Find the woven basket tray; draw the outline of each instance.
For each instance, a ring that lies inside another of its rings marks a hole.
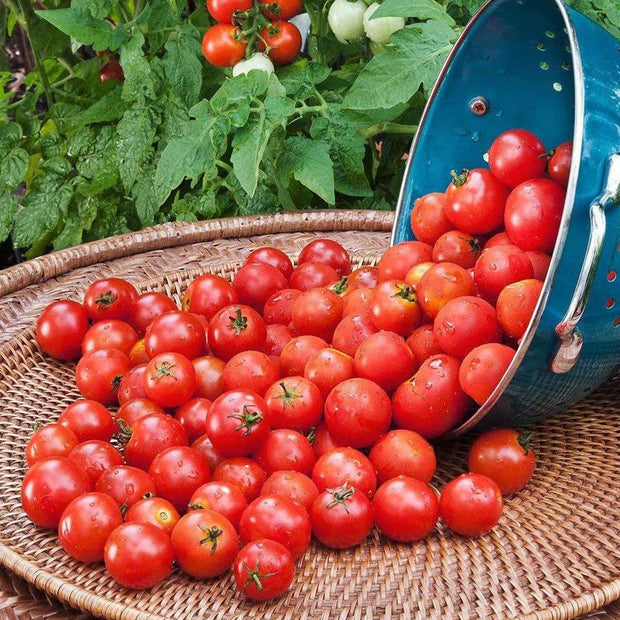
[[[73,365],[54,363],[40,353],[35,342],[33,325],[42,308],[50,301],[66,297],[80,299],[89,282],[110,275],[129,278],[140,290],[162,290],[177,299],[192,277],[207,270],[229,277],[253,248],[273,243],[295,257],[312,236],[328,236],[341,242],[352,254],[356,265],[373,261],[387,246],[392,213],[331,211],[167,225],[70,249],[0,271],[0,563],[55,598],[98,616],[119,619],[162,617],[172,619],[291,618],[393,618],[440,619],[523,618],[556,620],[574,618],[620,598],[620,539],[618,505],[620,486],[620,393],[611,382],[587,401],[539,425],[533,443],[539,464],[531,484],[515,498],[509,498],[499,526],[487,535],[474,540],[451,534],[441,524],[425,541],[412,545],[392,544],[374,532],[364,544],[350,551],[334,552],[315,544],[298,565],[298,572],[289,594],[270,604],[252,605],[236,595],[231,575],[214,581],[196,582],[177,571],[161,585],[147,592],[130,592],[112,582],[102,566],[87,566],[74,561],[62,551],[54,534],[32,526],[20,509],[19,492],[24,470],[23,450],[35,422],[56,420],[62,408],[78,396],[73,379]],[[464,469],[470,436],[437,447],[439,468],[433,484],[440,487]]]

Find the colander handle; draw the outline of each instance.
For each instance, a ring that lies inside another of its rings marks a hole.
[[[555,331],[559,339],[550,366],[553,373],[562,374],[570,371],[577,363],[583,344],[583,336],[578,328],[578,324],[584,313],[591,291],[600,261],[604,243],[606,227],[606,221],[605,210],[620,203],[620,154],[613,154],[609,159],[607,164],[605,188],[590,206],[590,234],[582,267],[570,305],[563,319],[556,327]]]

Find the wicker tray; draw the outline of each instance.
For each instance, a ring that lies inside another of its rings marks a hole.
[[[177,572],[163,584],[147,592],[130,592],[114,584],[101,566],[86,566],[70,559],[60,548],[54,535],[30,525],[19,505],[19,487],[24,472],[23,449],[35,421],[51,421],[78,394],[73,385],[73,365],[52,363],[38,351],[33,335],[33,321],[46,303],[64,297],[79,299],[91,280],[112,274],[130,279],[140,289],[162,290],[177,298],[192,277],[206,270],[228,276],[253,248],[270,243],[295,256],[312,235],[331,236],[352,252],[356,264],[371,262],[387,245],[392,219],[391,213],[330,211],[214,221],[192,224],[172,224],[75,248],[0,271],[0,564],[53,597],[100,617],[124,619],[159,617],[171,618],[396,618],[442,619],[521,618],[558,620],[577,617],[620,598],[620,534],[618,508],[620,492],[620,400],[616,382],[607,384],[586,402],[538,426],[533,445],[539,460],[533,481],[523,493],[507,500],[501,524],[486,536],[474,540],[453,535],[440,524],[433,536],[415,545],[391,544],[374,532],[364,544],[350,551],[330,552],[316,544],[298,566],[298,573],[290,593],[272,604],[251,605],[237,596],[230,576],[210,582],[194,581]],[[439,470],[434,481],[440,488],[448,478],[464,470],[466,453],[471,441],[470,435],[449,445],[438,445]]]

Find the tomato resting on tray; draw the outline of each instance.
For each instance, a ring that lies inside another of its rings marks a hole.
[[[176,569],[198,579],[211,579],[232,570],[238,591],[254,602],[280,597],[293,583],[295,563],[312,553],[311,536],[329,548],[344,549],[360,545],[375,526],[381,538],[408,543],[443,535],[437,521],[463,536],[484,535],[502,519],[503,496],[521,491],[535,471],[532,433],[498,428],[478,436],[470,449],[468,470],[439,489],[435,473],[441,465],[430,442],[456,428],[479,406],[492,403],[509,377],[517,349],[537,310],[559,228],[570,165],[571,143],[560,144],[548,165],[544,144],[531,132],[516,129],[502,133],[489,148],[489,168],[446,172],[446,187],[416,198],[410,220],[415,239],[387,249],[374,266],[363,263],[333,239],[314,238],[294,257],[273,246],[255,249],[229,280],[219,274],[202,274],[172,296],[153,291],[140,295],[131,283],[114,277],[90,283],[82,301],[55,301],[42,311],[35,336],[42,352],[67,364],[75,361],[75,392],[83,398],[59,406],[56,417],[35,430],[25,450],[21,506],[38,527],[57,529],[61,545],[73,558],[86,562],[104,562],[111,576],[128,589],[151,589]],[[278,2],[265,4],[265,16],[279,26],[266,39],[274,62],[288,62],[283,19],[300,7]],[[228,65],[245,44],[233,25],[221,23],[208,31],[206,53],[214,54],[223,40],[230,50],[212,61]],[[216,19],[236,20],[245,4],[209,2],[209,10]]]

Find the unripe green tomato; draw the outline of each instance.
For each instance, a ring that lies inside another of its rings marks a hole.
[[[405,24],[404,18],[400,17],[386,17],[374,19],[370,19],[374,12],[379,8],[379,4],[375,2],[368,7],[363,16],[363,28],[368,38],[375,43],[384,44],[389,43],[390,38],[393,33],[403,28]]]
[[[363,17],[367,7],[363,0],[335,0],[330,7],[328,14],[328,22],[331,29],[338,40],[343,43],[348,43],[361,40],[364,35]]]
[[[257,52],[250,57],[249,59],[243,60],[234,65],[232,72],[233,77],[243,74],[247,74],[252,70],[260,70],[272,75],[274,68],[272,61],[265,55]]]

